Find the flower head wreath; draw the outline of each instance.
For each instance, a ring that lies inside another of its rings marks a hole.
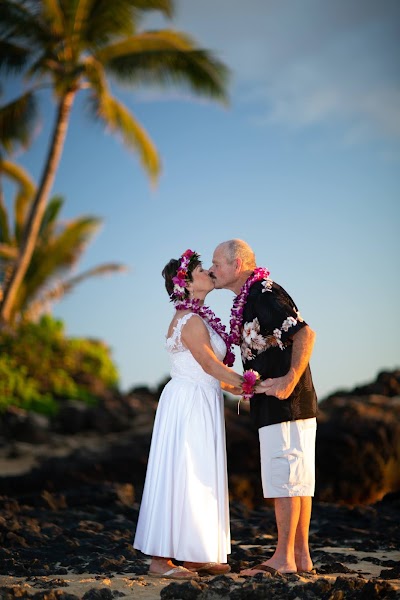
[[[176,310],[189,310],[197,314],[207,322],[213,330],[217,332],[225,342],[227,350],[226,355],[224,359],[224,363],[232,367],[234,360],[234,355],[231,350],[227,332],[225,327],[210,308],[201,304],[198,298],[187,298],[186,294],[187,290],[187,285],[189,281],[189,275],[197,261],[200,261],[200,255],[192,250],[188,249],[183,254],[180,259],[180,264],[176,276],[172,278],[174,285],[173,291],[170,296],[174,304]]]
[[[194,264],[200,260],[200,255],[189,249],[182,254],[176,276],[172,278],[174,284],[173,291],[170,298],[174,301],[184,299],[187,295],[187,285],[189,282],[189,275],[194,266]]]

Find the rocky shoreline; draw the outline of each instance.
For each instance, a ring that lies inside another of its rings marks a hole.
[[[149,558],[132,548],[158,394],[139,389],[126,396],[105,398],[97,408],[67,402],[55,421],[14,409],[0,417],[0,599],[31,598],[38,600],[108,600],[119,597],[210,600],[218,598],[248,599],[318,599],[322,600],[400,598],[400,372],[379,374],[377,381],[352,393],[340,392],[321,402],[317,441],[317,488],[312,517],[310,539],[316,574],[271,575],[265,572],[250,578],[240,577],[240,571],[270,557],[276,544],[276,529],[273,508],[262,500],[259,475],[257,434],[252,427],[245,407],[237,416],[235,403],[226,401],[226,418],[232,542],[231,572],[228,576],[202,577],[200,581],[180,582],[148,578],[147,573]]]
[[[33,597],[38,600],[78,600],[106,600],[124,595],[136,597],[187,598],[209,599],[214,598],[307,598],[366,598],[400,598],[400,495],[387,496],[383,501],[371,506],[350,507],[316,502],[313,509],[310,539],[316,574],[271,575],[259,574],[251,578],[240,578],[240,570],[266,559],[272,554],[276,541],[276,532],[273,508],[266,506],[251,511],[236,501],[231,506],[232,552],[229,561],[233,572],[227,576],[204,577],[198,582],[171,582],[167,580],[152,580],[147,576],[148,558],[132,547],[139,504],[133,501],[132,485],[104,482],[67,490],[61,493],[22,494],[0,498],[0,597],[5,599]]]

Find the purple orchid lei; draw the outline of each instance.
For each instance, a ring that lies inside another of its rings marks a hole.
[[[251,286],[258,281],[269,278],[270,273],[268,269],[259,267],[255,269],[252,275],[247,279],[240,292],[234,300],[231,312],[229,341],[230,345],[240,345],[241,334],[243,322],[243,312]]]
[[[223,363],[230,367],[234,364],[235,357],[231,347],[240,344],[241,332],[243,321],[243,312],[251,286],[258,281],[263,279],[267,279],[270,273],[267,268],[256,268],[251,276],[247,279],[240,292],[235,298],[231,312],[230,325],[230,333],[228,334],[225,327],[221,321],[209,307],[202,305],[201,307],[198,299],[185,299],[174,301],[175,310],[190,310],[204,319],[211,327],[224,340],[227,350]]]
[[[229,366],[233,366],[235,356],[231,350],[231,345],[229,341],[229,336],[224,325],[223,325],[221,321],[209,307],[200,304],[199,299],[186,299],[173,302],[176,310],[190,310],[205,320],[210,326],[224,341],[227,347],[227,351],[223,362]]]

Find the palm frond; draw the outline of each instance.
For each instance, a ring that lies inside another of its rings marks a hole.
[[[60,301],[66,294],[71,292],[77,285],[90,278],[119,272],[123,272],[128,269],[125,265],[118,263],[106,263],[90,269],[74,277],[60,281],[54,284],[36,299],[30,302],[28,308],[24,312],[24,317],[28,319],[36,319],[44,312],[49,310],[50,306],[55,302]]]
[[[52,289],[46,291],[42,298],[48,300],[60,299],[60,285],[62,288],[62,295],[72,290],[76,286],[89,278],[106,275],[118,272],[124,272],[128,270],[127,266],[120,263],[105,263],[85,271],[78,275],[60,282],[59,284]]]
[[[27,195],[33,196],[36,186],[28,172],[21,166],[11,161],[5,160],[0,160],[0,174],[6,175],[10,179],[21,188],[24,190]]]
[[[105,65],[105,69],[124,82],[135,83],[150,83],[160,85],[185,85],[197,94],[204,95],[227,103],[226,87],[229,74],[228,68],[208,51],[195,48],[194,42],[190,37],[179,32],[168,30],[159,31],[142,33],[100,49],[96,53],[97,60]]]
[[[64,15],[59,4],[58,0],[41,0],[42,8],[42,17],[54,36],[60,37],[64,30],[65,26]]]
[[[94,48],[101,47],[116,37],[127,36],[131,36],[136,32],[145,12],[154,11],[158,11],[169,18],[173,15],[174,9],[172,0],[114,0],[111,2],[108,0],[96,0],[90,4],[93,4],[82,29],[82,34],[86,41]]]
[[[57,224],[56,220],[62,208],[64,203],[64,199],[60,196],[54,196],[49,202],[44,213],[39,232],[39,238],[41,244],[47,243],[52,235],[54,235]]]
[[[55,79],[65,76],[64,60],[57,53],[57,49],[46,48],[46,52],[38,54],[29,66],[29,67],[26,71],[26,78],[29,79],[35,77],[40,81],[49,76],[54,80]]]
[[[33,135],[34,126],[38,113],[36,98],[34,92],[30,91],[24,94],[20,97],[0,107],[0,144],[5,148],[7,152],[11,152],[15,145],[20,144],[25,147],[28,146]]]
[[[195,42],[191,37],[172,30],[159,30],[157,31],[148,31],[137,34],[113,43],[95,53],[97,59],[102,63],[107,63],[111,60],[137,54],[139,55],[148,53],[157,52],[161,50],[188,51],[195,49]]]
[[[0,175],[5,175],[15,183],[18,187],[14,205],[14,222],[15,230],[14,235],[16,243],[20,241],[25,221],[27,208],[32,200],[35,192],[36,187],[30,175],[21,166],[9,161],[0,161]]]
[[[86,62],[86,73],[92,87],[95,92],[91,97],[91,101],[92,109],[97,117],[101,118],[112,132],[119,134],[127,147],[136,151],[139,155],[142,164],[152,180],[155,181],[160,171],[161,167],[159,157],[155,146],[144,129],[125,106],[109,93],[102,65],[93,59]]]
[[[41,244],[39,240],[34,252],[21,289],[18,302],[20,306],[25,306],[29,299],[34,297],[43,286],[53,278],[59,276],[70,269],[79,259],[90,240],[98,229],[101,224],[101,220],[93,217],[85,217],[74,220],[70,223],[56,236],[52,238],[46,243]]]
[[[61,232],[53,237],[46,246],[46,253],[53,254],[53,259],[49,257],[49,264],[58,262],[61,268],[71,267],[79,258],[83,252],[86,246],[102,224],[102,219],[89,216],[75,219],[66,225]]]
[[[92,3],[91,1],[86,20],[82,24],[82,35],[89,45],[97,46],[107,44],[114,36],[119,35],[128,36],[133,34],[135,29],[135,21],[131,6],[130,0],[113,0],[112,3],[106,0],[98,0]]]
[[[22,47],[3,39],[0,39],[0,71],[9,72],[18,72],[22,70],[30,59],[31,53],[29,49]]]
[[[120,134],[122,140],[127,147],[136,151],[138,154],[142,165],[149,175],[152,181],[155,182],[161,170],[161,165],[158,153],[156,148],[145,130],[126,107],[114,97],[110,95],[104,95],[100,98],[94,96],[93,103],[97,114],[114,133]]]
[[[101,95],[109,93],[108,89],[108,85],[105,72],[102,64],[92,56],[85,58],[83,64],[86,76],[89,82],[90,86],[94,91],[96,95]]]
[[[101,219],[93,217],[82,217],[72,221],[62,228],[60,232],[52,236],[50,240],[46,243],[41,244],[41,240],[39,240],[32,258],[28,273],[33,279],[38,278],[54,269],[63,270],[70,268],[77,262],[89,242],[101,225]]]
[[[6,208],[2,201],[0,201],[0,245],[3,243],[8,244],[11,240],[7,209]]]
[[[41,2],[15,2],[11,0],[2,0],[0,3],[0,39],[7,40],[12,39],[14,44],[22,43],[29,48],[31,53],[35,50],[37,45],[46,44],[50,43],[52,39],[52,33],[49,28],[40,18],[42,7]]]
[[[13,244],[0,243],[0,259],[2,260],[6,259],[7,261],[10,260],[14,260],[17,258],[18,254],[18,249],[17,247],[12,245]]]

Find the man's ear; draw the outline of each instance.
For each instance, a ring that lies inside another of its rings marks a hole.
[[[235,261],[236,266],[235,267],[235,273],[238,275],[242,270],[243,260],[240,258],[236,258]]]

